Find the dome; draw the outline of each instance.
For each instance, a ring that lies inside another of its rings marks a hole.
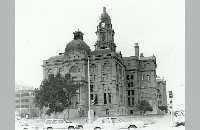
[[[100,22],[104,22],[111,23],[111,21],[110,17],[106,11],[106,9],[107,8],[103,7],[103,13],[101,15],[99,20]]]
[[[72,41],[68,43],[65,49],[65,53],[68,53],[70,50],[75,49],[83,51],[81,50],[83,50],[87,52],[88,53],[92,52],[91,51],[90,47],[82,40],[80,39],[75,39],[77,40],[72,40]]]

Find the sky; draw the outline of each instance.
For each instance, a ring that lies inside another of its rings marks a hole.
[[[35,87],[39,87],[43,79],[43,69],[42,67],[43,61],[64,51],[67,44],[73,40],[73,32],[78,30],[78,29],[84,33],[84,41],[90,46],[91,50],[94,50],[94,45],[97,39],[96,34],[99,17],[103,11],[103,7],[106,7],[106,11],[110,16],[114,31],[115,31],[115,42],[117,46],[117,51],[121,51],[123,57],[134,56],[135,54],[134,47],[135,43],[139,44],[140,53],[143,53],[144,56],[156,56],[157,68],[156,72],[158,76],[165,79],[167,83],[167,91],[172,89],[175,103],[185,103],[185,0],[179,0],[116,0],[112,1],[100,0],[17,0],[15,3],[15,84],[27,85]]]

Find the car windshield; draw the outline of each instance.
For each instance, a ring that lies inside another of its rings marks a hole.
[[[47,120],[46,123],[47,124],[51,124],[52,121],[51,120]]]
[[[65,120],[66,123],[73,123],[69,120]]]
[[[120,123],[121,121],[117,118],[112,118],[111,117],[112,123]]]

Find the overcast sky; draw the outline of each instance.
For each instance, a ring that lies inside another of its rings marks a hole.
[[[157,75],[164,78],[167,83],[167,90],[173,90],[175,102],[179,102],[184,103],[185,83],[185,0],[114,0],[113,2],[104,0],[16,0],[15,3],[15,56],[15,80],[16,84],[20,84],[29,85],[35,87],[39,87],[43,79],[43,70],[41,66],[43,64],[43,60],[47,60],[49,57],[57,55],[65,50],[66,45],[73,39],[73,32],[78,30],[78,29],[84,33],[84,40],[90,47],[93,51],[95,42],[97,40],[95,32],[99,21],[99,16],[103,11],[103,7],[106,7],[106,11],[110,15],[113,28],[115,32],[115,42],[117,46],[117,51],[121,51],[123,57],[133,56],[135,55],[134,46],[135,42],[139,44],[140,52],[147,56],[155,55],[157,62]]]

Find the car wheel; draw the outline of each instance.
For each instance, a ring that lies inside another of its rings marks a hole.
[[[79,127],[79,129],[83,129],[83,127]]]
[[[26,128],[22,129],[25,130],[29,130]]]
[[[138,128],[134,125],[132,125],[127,128],[129,129],[134,129]]]
[[[98,128],[94,128],[94,130],[101,130],[101,128],[97,127]]]
[[[75,130],[75,128],[73,127],[69,127],[68,130]]]
[[[47,130],[53,130],[53,128],[47,128]]]

